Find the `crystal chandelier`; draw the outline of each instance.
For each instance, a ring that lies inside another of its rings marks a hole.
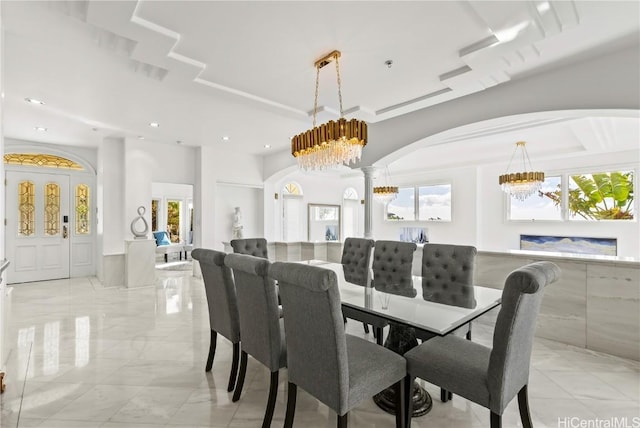
[[[398,192],[398,187],[394,186],[380,186],[373,188],[373,196],[376,201],[386,205],[388,203],[396,199]]]
[[[394,200],[395,200],[399,191],[398,187],[389,185],[389,174],[388,167],[385,167],[385,177],[384,175],[385,185],[383,186],[379,186],[373,187],[373,196],[374,200],[381,203],[385,205]]]
[[[544,172],[534,171],[533,170],[526,148],[526,143],[522,141],[516,143],[516,147],[513,153],[507,168],[507,172],[499,177],[499,183],[504,191],[521,202],[530,196],[540,190],[541,186],[544,181]],[[521,153],[523,168],[523,172],[510,172],[511,164],[518,149]]]
[[[291,153],[298,161],[299,167],[304,170],[312,170],[325,169],[330,167],[360,161],[362,150],[367,141],[367,123],[354,119],[348,120],[343,117],[341,82],[338,58],[342,55],[339,51],[334,51],[315,62],[316,76],[315,97],[313,115],[313,128],[293,137],[291,141]],[[336,121],[332,120],[320,126],[316,126],[320,69],[333,61],[335,59],[340,110],[340,118]]]

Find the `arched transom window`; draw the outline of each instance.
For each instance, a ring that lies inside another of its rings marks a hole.
[[[22,153],[9,153],[4,155],[4,160],[5,164],[15,165],[30,166],[55,168],[77,170],[84,170],[83,166],[69,159],[54,155],[48,154]]]

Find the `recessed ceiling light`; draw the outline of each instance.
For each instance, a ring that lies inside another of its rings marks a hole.
[[[100,129],[94,127],[93,129],[92,127],[92,131],[96,132]]]
[[[548,1],[544,1],[536,6],[537,10],[541,13],[544,13],[550,10],[550,5]]]
[[[146,138],[143,136],[138,136],[138,139],[143,140]]]
[[[181,140],[177,140],[176,142],[178,145],[182,144],[182,141]]]
[[[272,145],[266,144],[265,143],[264,148],[268,149],[272,147],[270,146]]]
[[[45,127],[36,126],[35,129],[36,130],[40,132],[46,132],[47,130],[47,128]]]
[[[158,128],[160,126],[159,123],[155,122],[151,122],[150,124],[149,122],[149,126],[156,128]]]
[[[228,136],[223,136],[222,138],[223,142],[224,140],[225,142],[230,140],[230,137]]]
[[[42,101],[35,99],[26,97],[25,100],[26,101],[33,104],[43,105],[46,104]]]

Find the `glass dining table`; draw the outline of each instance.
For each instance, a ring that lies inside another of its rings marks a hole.
[[[472,321],[500,305],[502,290],[485,287],[452,282],[435,285],[418,276],[414,276],[401,287],[396,283],[386,281],[382,278],[370,278],[372,274],[368,273],[369,281],[363,281],[359,278],[353,278],[353,273],[345,269],[343,264],[317,260],[299,262],[332,270],[336,273],[341,299],[344,317],[371,324],[375,327],[390,326],[384,346],[402,355],[419,344],[417,339],[427,340],[432,337],[448,335],[468,325]],[[412,397],[414,408],[413,416],[421,416],[429,412],[432,403],[431,396],[415,382]],[[390,388],[375,396],[374,400],[379,407],[390,413],[395,413],[394,389]],[[354,283],[356,279],[359,284],[366,282],[367,286],[358,285]]]

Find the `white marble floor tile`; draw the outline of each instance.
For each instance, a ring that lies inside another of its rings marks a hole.
[[[615,389],[620,391],[628,397],[628,399],[635,401],[636,403],[640,403],[640,372],[634,374],[630,374],[625,372],[596,372],[598,371],[590,373],[607,383]]]
[[[54,419],[93,421],[106,421],[115,414],[143,389],[143,387],[137,386],[111,385],[97,385],[50,417]]]
[[[624,394],[592,374],[584,372],[560,372],[554,372],[552,380],[562,388],[570,393],[573,398],[582,399],[595,399],[603,401],[610,401],[629,400]]]
[[[184,403],[185,403],[192,391],[192,388],[160,387],[152,387],[148,386],[143,388],[132,398],[114,415],[108,420],[112,422],[143,423],[158,425],[165,425]]]

